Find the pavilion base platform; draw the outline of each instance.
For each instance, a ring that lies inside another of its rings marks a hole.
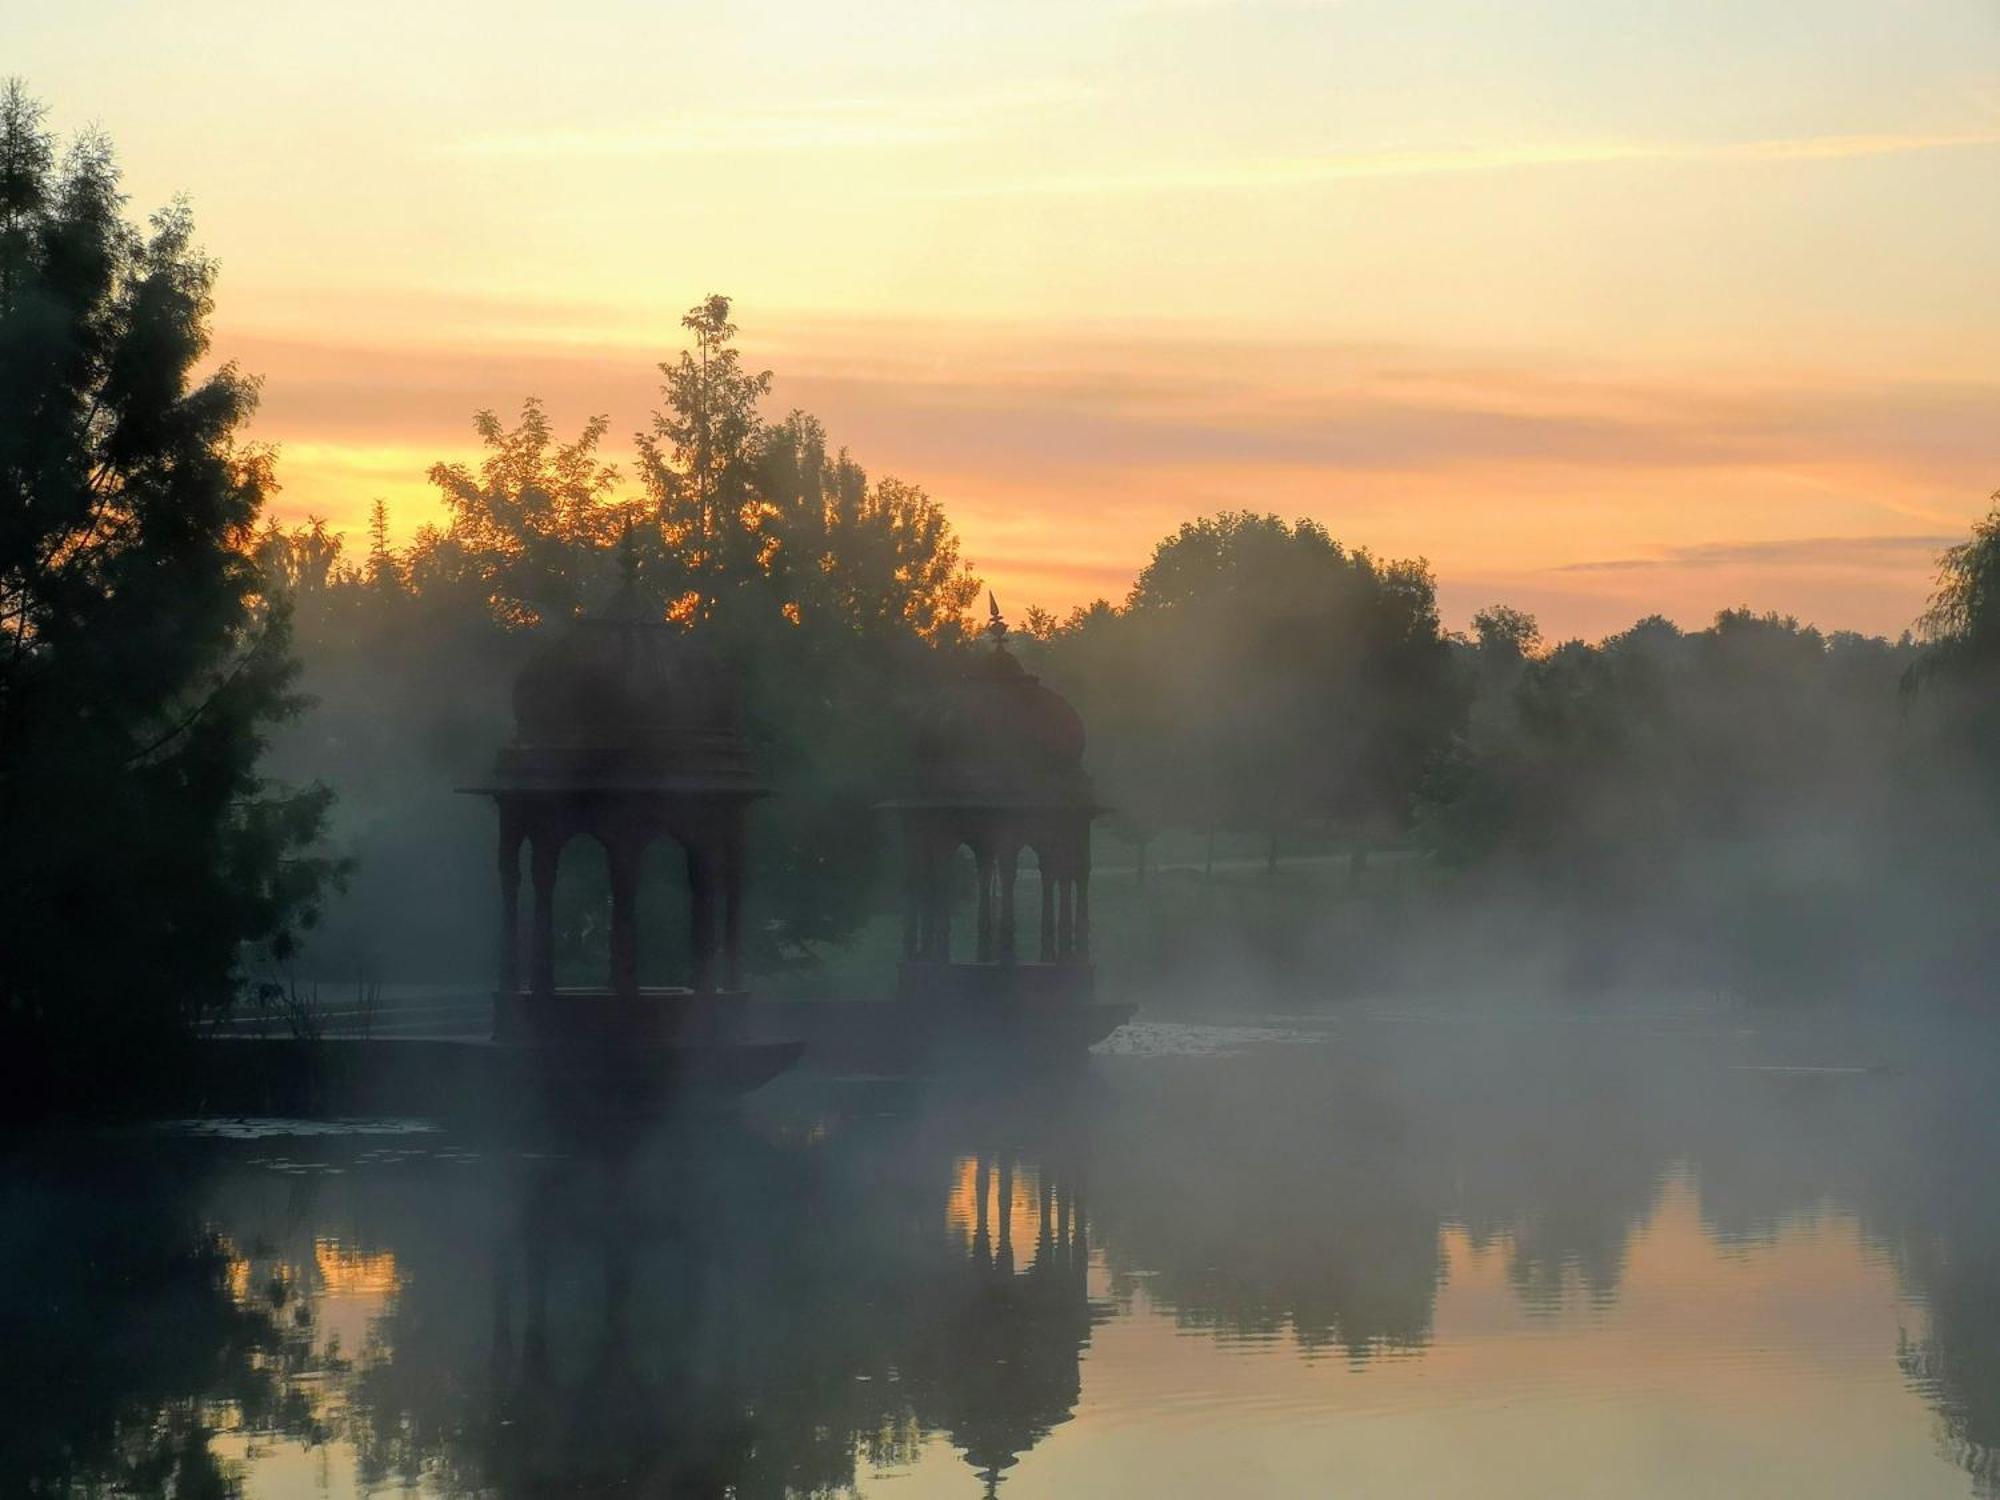
[[[906,1027],[927,1039],[932,1055],[946,1059],[963,1054],[986,1056],[1014,1053],[1040,1058],[1082,1054],[1134,1015],[1135,1006],[1096,1001],[1094,968],[1088,961],[956,963],[909,959],[899,969],[896,1005]]]
[[[456,1121],[639,1119],[725,1102],[768,1082],[796,1064],[804,1050],[798,1043],[776,1040],[699,1041],[670,1039],[621,1042],[605,1039],[547,1047],[465,1038],[384,1038],[326,1037],[310,1040],[241,1037],[211,1039],[195,1045],[193,1068],[156,1107],[170,1113],[265,1114],[323,1118],[385,1115]]]
[[[752,1003],[748,1013],[749,1036],[764,1040],[793,1039],[805,1047],[802,1067],[815,1071],[883,1075],[911,1075],[973,1056],[985,1061],[1006,1056],[1039,1063],[1060,1059],[1085,1060],[1091,1046],[1107,1037],[1135,1013],[1132,1005],[1099,1003],[1002,1015],[984,1007],[895,1001],[804,1000]]]
[[[622,996],[606,989],[566,988],[547,996],[505,992],[494,995],[494,1039],[558,1054],[580,1047],[616,1050],[634,1045],[724,1048],[737,1045],[797,1045],[810,1068],[889,1074],[909,1073],[968,1054],[1015,1054],[1027,1058],[1079,1057],[1131,1017],[1134,1006],[1094,1001],[1090,965],[909,964],[905,965],[894,1000],[764,1000],[738,992],[699,993],[683,988],[656,988]]]
[[[560,987],[549,993],[496,991],[493,997],[493,1039],[502,1043],[556,1048],[589,1045],[620,1047],[670,1045],[727,1047],[743,1035],[751,1002],[745,992],[729,990],[698,991],[684,987],[650,987],[624,992],[602,987]]]
[[[976,1004],[947,1002],[903,1007],[911,1027],[919,1027],[929,1040],[930,1058],[939,1063],[1017,1058],[1043,1064],[1083,1059],[1091,1048],[1133,1017],[1136,1007],[1129,1004],[1092,1002],[1081,1005],[1020,1004],[1004,1008]]]

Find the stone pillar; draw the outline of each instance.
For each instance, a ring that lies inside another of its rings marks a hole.
[[[976,960],[983,963],[992,961],[994,954],[994,917],[993,904],[994,862],[989,848],[982,844],[974,848],[977,890],[977,927]]]
[[[713,993],[715,980],[716,924],[715,899],[717,878],[716,861],[705,840],[688,845],[688,868],[690,891],[691,942],[693,958],[692,988],[699,994]]]
[[[999,882],[999,909],[997,957],[1002,964],[1013,964],[1015,957],[1016,935],[1016,893],[1019,847],[1011,841],[1003,845],[997,863],[997,874]]]
[[[733,993],[742,991],[742,932],[746,853],[743,814],[740,807],[735,809],[724,840],[723,888],[722,989]]]
[[[915,959],[925,955],[925,921],[923,891],[923,878],[926,864],[920,839],[906,824],[904,832],[904,909],[903,954],[905,960]]]
[[[1074,955],[1074,901],[1075,881],[1065,873],[1060,879],[1058,885],[1057,938],[1057,958],[1067,958]]]
[[[934,830],[927,832],[921,866],[923,886],[921,896],[925,917],[924,957],[933,962],[942,963],[948,961],[950,954],[950,924],[951,878],[955,856],[955,846],[948,846],[943,836]]]
[[[1087,957],[1090,949],[1089,889],[1090,870],[1086,830],[1086,851],[1079,863],[1076,883],[1075,912],[1075,950],[1078,957]]]
[[[1044,851],[1038,851],[1038,867],[1040,894],[1039,958],[1042,963],[1052,963],[1056,957],[1056,877]]]
[[[529,844],[533,903],[530,948],[529,987],[533,994],[543,999],[551,997],[554,991],[554,955],[555,895],[562,830],[545,826],[534,833]]]
[[[501,904],[498,989],[502,994],[513,995],[521,990],[520,878],[520,852],[526,837],[511,809],[503,804],[501,811],[498,862]]]
[[[637,898],[644,845],[640,840],[620,833],[607,840],[607,859],[611,891],[610,986],[615,995],[624,999],[636,999],[639,990]]]

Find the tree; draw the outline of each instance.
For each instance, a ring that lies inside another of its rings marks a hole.
[[[754,483],[760,517],[760,561],[773,605],[795,625],[828,627],[870,637],[911,633],[931,643],[955,638],[980,587],[961,557],[958,541],[941,506],[920,487],[888,475],[871,483],[865,471],[844,449],[829,457],[823,426],[810,415],[795,411],[781,422],[762,427],[755,436]]]
[[[390,541],[387,504],[379,497],[372,502],[368,527],[369,541],[365,577],[370,586],[379,591],[395,592],[401,590],[405,583],[403,567]]]
[[[1994,752],[2000,733],[2000,615],[2000,492],[1995,493],[1989,510],[1966,540],[1947,549],[1939,559],[1937,585],[1917,626],[1922,650],[1902,681],[1907,699],[1923,699],[1925,725],[1938,737],[1937,751],[1980,767],[1989,798],[2000,794],[2000,756]]]
[[[1534,657],[1543,643],[1538,622],[1532,614],[1504,604],[1495,604],[1475,613],[1472,623],[1475,642],[1482,653],[1495,656],[1511,656],[1518,660]]]
[[[250,544],[273,474],[271,455],[241,441],[258,386],[231,364],[197,379],[207,349],[215,266],[194,247],[191,213],[179,202],[155,215],[145,233],[127,223],[109,143],[86,134],[59,159],[39,107],[13,82],[0,91],[0,1001],[9,1047],[99,1056],[119,1044],[138,1049],[229,999],[248,943],[286,950],[336,870],[314,851],[330,798],[322,787],[288,792],[259,778],[258,759],[268,727],[298,710],[285,606],[262,590]]]
[[[1159,544],[1131,592],[1125,610],[1158,717],[1142,750],[1164,763],[1139,777],[1204,825],[1263,831],[1275,856],[1279,835],[1307,820],[1338,822],[1363,840],[1401,826],[1424,766],[1448,741],[1456,710],[1432,577],[1422,561],[1380,563],[1363,550],[1348,551],[1315,522],[1235,511],[1189,523]]]
[[[756,440],[762,428],[758,407],[770,388],[771,372],[747,372],[733,344],[736,326],[729,321],[730,299],[713,293],[684,316],[681,324],[694,335],[695,348],[660,366],[666,405],[635,438],[641,478],[669,546],[685,557],[693,578],[692,610],[703,618],[711,614],[724,587],[745,581],[762,561],[758,540],[766,516],[756,485]]]
[[[477,581],[497,619],[524,626],[551,614],[560,619],[575,612],[593,575],[590,558],[605,551],[637,517],[633,507],[613,504],[618,471],[596,457],[609,419],[593,416],[573,442],[558,443],[544,405],[532,396],[523,401],[518,423],[508,430],[492,410],[476,412],[473,424],[487,452],[476,473],[465,464],[435,463],[428,474],[444,500],[450,518],[446,531],[423,533],[414,567],[439,575],[467,570],[466,581]]]
[[[1937,587],[1919,624],[1931,657],[1962,658],[1976,653],[1987,660],[2000,659],[2000,491],[1994,492],[1990,511],[1976,524],[1969,539],[1950,548],[1940,557]]]

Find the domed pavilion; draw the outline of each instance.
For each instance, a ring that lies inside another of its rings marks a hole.
[[[905,797],[891,804],[902,825],[908,883],[899,997],[906,1001],[1066,1003],[1088,1001],[1092,991],[1089,897],[1091,821],[1099,810],[1084,766],[1085,728],[1073,705],[1024,668],[1007,647],[1005,623],[991,598],[990,642],[922,718],[915,747],[916,773]],[[1017,885],[1024,854],[1035,856],[1039,918],[1033,952],[1017,951]],[[975,931],[967,937],[952,933],[954,870],[961,847],[971,852],[976,896]]]
[[[515,736],[499,750],[489,781],[467,789],[493,798],[499,812],[500,972],[494,1031],[500,1040],[562,1039],[607,1011],[624,1026],[659,1027],[674,999],[740,993],[746,823],[749,804],[764,793],[751,768],[734,677],[683,630],[648,615],[630,577],[611,609],[551,629],[519,673],[513,691]],[[557,992],[555,980],[555,894],[561,853],[579,834],[597,840],[606,852],[611,890],[608,988]],[[663,838],[679,844],[687,861],[692,968],[685,985],[641,995],[638,902],[641,869],[648,848]],[[523,848],[527,853],[531,901],[524,953],[520,893]]]

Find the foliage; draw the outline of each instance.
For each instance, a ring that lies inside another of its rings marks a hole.
[[[1473,717],[1481,732],[1464,748],[1460,772],[1484,783],[1476,792],[1431,797],[1429,828],[1441,851],[1460,861],[1502,853],[1565,868],[1587,881],[1681,841],[1748,838],[1819,814],[1829,796],[1849,791],[1885,769],[1898,741],[1894,684],[1906,654],[1878,641],[1841,633],[1830,637],[1791,618],[1731,609],[1703,631],[1686,633],[1654,616],[1594,646],[1571,640],[1538,659],[1523,659],[1511,635],[1492,634],[1477,649],[1482,690],[1505,698]]]
[[[1969,539],[1948,549],[1940,559],[1938,584],[1920,624],[1925,640],[1934,652],[1978,652],[1989,659],[2000,654],[2000,492],[1994,492],[1992,509],[1976,524]]]
[[[462,464],[435,464],[429,473],[451,519],[444,534],[426,533],[412,566],[426,582],[450,575],[458,584],[477,586],[495,617],[506,624],[529,625],[546,616],[565,619],[580,607],[591,575],[577,564],[603,552],[637,516],[630,507],[609,504],[617,479],[615,467],[599,462],[595,453],[609,425],[603,416],[592,418],[573,442],[557,443],[544,406],[532,397],[523,403],[519,421],[510,431],[490,409],[476,413],[473,424],[487,452],[476,474]],[[393,582],[398,569],[387,545],[386,509],[379,509],[379,531],[367,579],[378,588]]]
[[[325,788],[287,791],[261,778],[257,760],[271,725],[299,711],[285,604],[265,591],[247,544],[273,480],[271,457],[238,436],[256,401],[256,382],[231,365],[197,376],[207,350],[215,266],[195,248],[190,211],[179,202],[154,215],[146,232],[127,224],[109,143],[86,134],[59,159],[38,107],[13,83],[0,92],[0,1001],[13,1048],[28,1039],[71,1056],[132,1047],[228,1002],[246,944],[284,951],[313,916],[334,865],[312,852],[329,806]]]
[[[1949,548],[1939,559],[1937,586],[1918,625],[1922,649],[1903,679],[1904,692],[1925,728],[1936,738],[1931,752],[1942,762],[1974,768],[1979,780],[1993,795],[2000,795],[2000,654],[2000,493],[1994,494],[1992,507],[1974,526],[1968,539]]]
[[[1364,550],[1348,550],[1310,519],[1289,524],[1275,516],[1233,511],[1185,524],[1158,546],[1122,609],[1101,605],[1077,612],[1064,626],[1036,625],[1051,676],[1074,691],[1093,735],[1093,759],[1108,797],[1138,823],[1281,832],[1310,821],[1338,826],[1357,838],[1381,838],[1401,827],[1420,771],[1448,742],[1458,710],[1430,572],[1422,562],[1379,562]]]

